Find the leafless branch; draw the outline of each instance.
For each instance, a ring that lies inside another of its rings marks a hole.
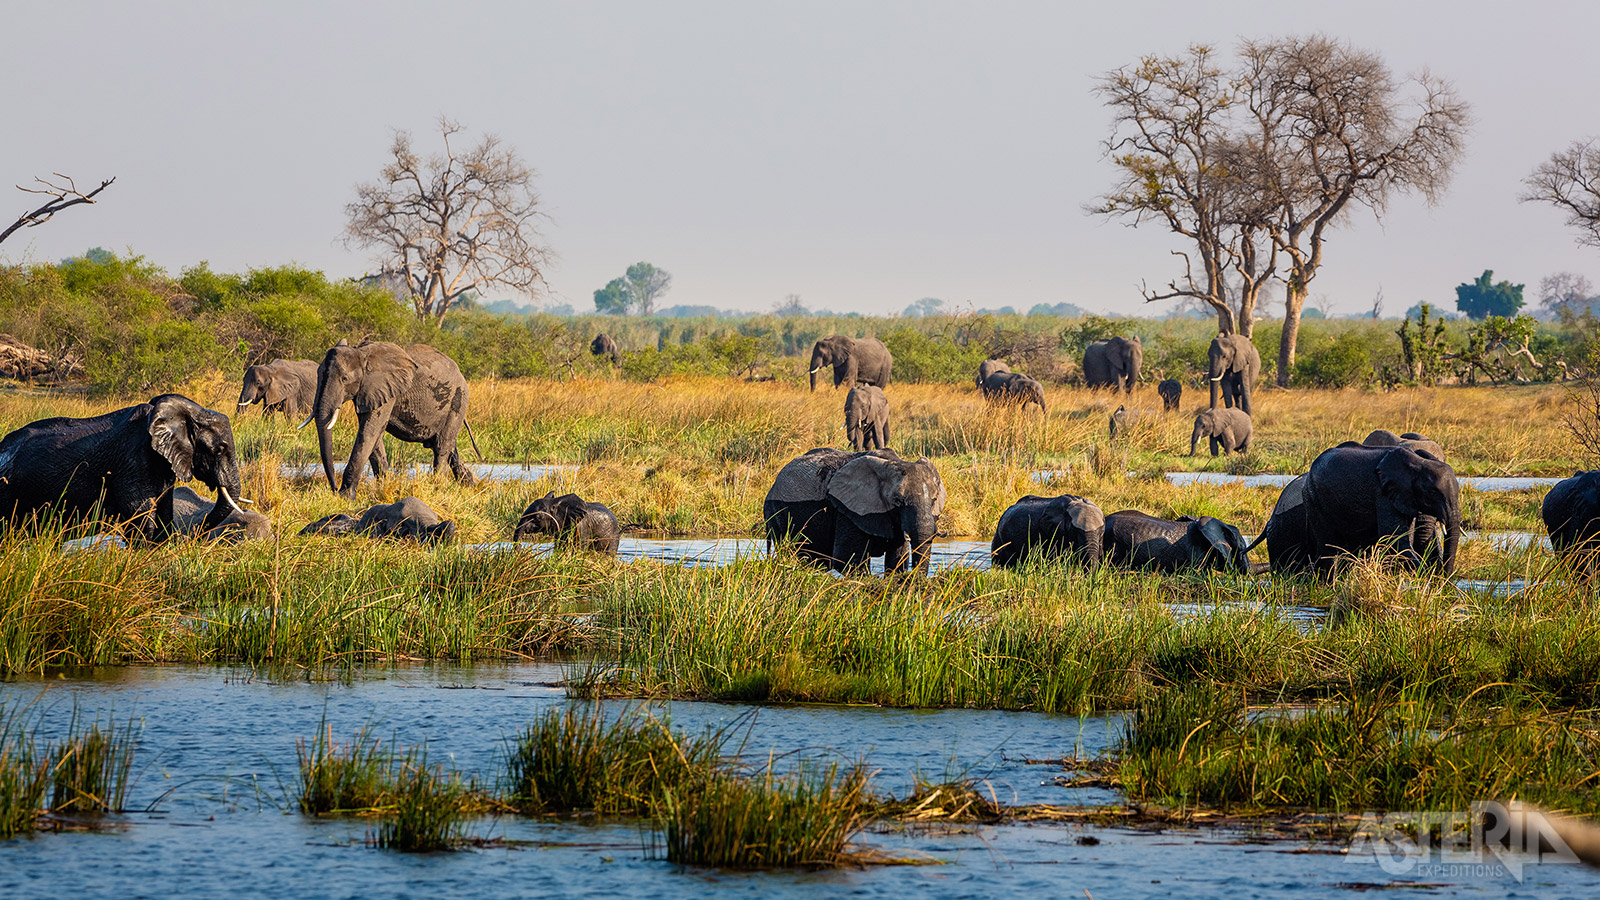
[[[27,193],[43,195],[53,198],[34,210],[23,214],[15,222],[0,233],[0,243],[22,227],[34,227],[47,221],[58,212],[75,205],[96,203],[95,197],[116,181],[115,177],[101,182],[99,186],[87,193],[79,192],[72,177],[53,172],[54,177],[64,181],[65,186],[36,177],[33,181],[42,187],[29,188],[18,185],[18,189]]]
[[[1600,247],[1600,138],[1584,141],[1575,141],[1566,150],[1553,153],[1549,159],[1537,167],[1524,181],[1526,189],[1519,199],[1525,202],[1544,202],[1553,205],[1567,213],[1566,224],[1578,231],[1578,243],[1583,246]]]

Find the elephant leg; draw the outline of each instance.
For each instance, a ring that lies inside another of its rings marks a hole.
[[[908,539],[890,547],[885,554],[884,574],[887,575],[893,572],[906,571],[909,567],[911,557],[910,548]]]
[[[869,569],[870,563],[869,536],[857,527],[850,519],[848,515],[841,514],[836,516],[832,556],[830,562],[831,567],[842,572],[859,572]]]
[[[469,487],[475,484],[475,477],[462,459],[457,441],[464,419],[447,424],[446,430],[435,440],[435,451],[434,472],[440,471],[442,461],[448,464],[453,477],[458,484]]]
[[[368,459],[368,463],[374,477],[381,478],[387,473],[390,467],[387,457],[385,443],[380,435],[371,454]]]
[[[348,499],[353,499],[360,481],[362,468],[372,462],[375,448],[379,447],[391,412],[391,407],[386,406],[360,417],[358,429],[352,452],[341,480],[340,494]]]
[[[1217,436],[1213,435],[1209,437],[1210,452],[1211,456],[1216,457],[1219,452],[1219,440]]]

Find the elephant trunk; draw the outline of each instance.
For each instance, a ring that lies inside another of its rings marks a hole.
[[[817,385],[817,374],[822,367],[827,364],[828,360],[820,348],[813,351],[811,358],[809,377],[810,390],[814,392]]]
[[[1191,438],[1191,448],[1188,455],[1192,457],[1196,454],[1198,442],[1202,434],[1202,426],[1201,422],[1197,420]],[[1213,386],[1213,392],[1215,392],[1215,386]]]
[[[201,530],[206,531],[218,526],[235,512],[244,512],[238,505],[238,501],[243,495],[241,478],[236,463],[229,459],[217,473],[217,501],[202,521]]]
[[[342,403],[335,393],[329,390],[324,382],[319,383],[312,416],[317,428],[320,458],[330,490],[338,492],[332,457],[331,431]]]
[[[929,572],[933,541],[937,533],[937,518],[930,511],[910,509],[907,513],[905,528],[907,538],[910,545],[910,567],[912,571],[925,575]]]
[[[1448,504],[1446,511],[1446,530],[1441,570],[1444,575],[1448,577],[1453,574],[1455,566],[1458,547],[1463,526],[1458,501]]]
[[[1089,528],[1084,531],[1083,548],[1084,563],[1089,569],[1097,568],[1101,564],[1104,554],[1104,532],[1103,528]]]
[[[1041,386],[1034,389],[1034,398],[1040,407],[1041,409],[1041,413],[1047,415],[1047,409],[1044,394]]]

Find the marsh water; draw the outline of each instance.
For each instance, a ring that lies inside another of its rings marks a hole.
[[[468,833],[497,841],[459,852],[409,855],[374,849],[366,840],[376,826],[372,819],[306,818],[294,810],[295,741],[328,726],[343,741],[363,726],[402,745],[426,744],[429,761],[492,781],[501,765],[507,739],[541,711],[569,703],[559,683],[567,672],[555,664],[375,669],[343,681],[269,680],[244,671],[201,667],[133,667],[76,677],[32,679],[0,684],[0,703],[31,704],[45,738],[63,733],[72,714],[134,719],[139,735],[128,812],[98,831],[39,834],[0,842],[0,897],[290,896],[298,898],[641,895],[698,898],[708,895],[1013,896],[1167,897],[1347,897],[1351,890],[1410,883],[1427,884],[1430,896],[1584,896],[1597,884],[1590,871],[1569,865],[1528,865],[1520,883],[1505,872],[1477,866],[1466,854],[1433,855],[1408,872],[1387,872],[1369,855],[1346,855],[1343,847],[1222,830],[1117,828],[1051,824],[869,829],[857,843],[929,865],[743,874],[675,866],[657,858],[645,823],[540,821],[508,816],[473,819]],[[904,792],[914,770],[934,777],[956,769],[981,779],[1001,802],[1070,807],[1119,803],[1110,790],[1063,788],[1055,758],[1106,754],[1122,731],[1121,719],[971,710],[918,711],[840,706],[765,707],[678,702],[645,707],[682,730],[727,729],[730,750],[751,764],[778,759],[867,760],[879,791]]]

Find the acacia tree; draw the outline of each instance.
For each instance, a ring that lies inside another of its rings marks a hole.
[[[1586,141],[1575,141],[1566,150],[1555,152],[1523,181],[1527,189],[1519,198],[1525,202],[1533,201],[1550,203],[1568,213],[1566,224],[1578,230],[1578,244],[1600,248],[1600,138]]]
[[[1215,62],[1212,48],[1194,44],[1184,56],[1145,56],[1137,65],[1114,70],[1103,77],[1095,89],[1114,111],[1112,135],[1104,144],[1105,154],[1120,172],[1112,190],[1087,208],[1092,213],[1129,220],[1134,227],[1154,220],[1193,246],[1173,253],[1184,260],[1184,275],[1170,281],[1164,290],[1140,289],[1147,302],[1186,297],[1205,303],[1217,314],[1220,332],[1251,335],[1258,292],[1275,271],[1276,250],[1266,235],[1260,190],[1236,176],[1247,155],[1232,129],[1234,110],[1241,98],[1237,84]],[[1229,303],[1229,278],[1236,286],[1236,305]]]
[[[12,224],[0,232],[0,243],[23,227],[34,227],[47,221],[58,212],[75,205],[96,203],[95,197],[116,181],[115,177],[101,182],[99,186],[85,193],[78,190],[73,179],[60,173],[53,173],[56,178],[64,181],[65,185],[35,177],[35,181],[40,187],[30,188],[16,185],[23,192],[47,196],[51,198],[36,209],[24,213]]]
[[[346,244],[378,250],[382,274],[404,281],[418,319],[440,325],[450,308],[468,292],[495,286],[534,296],[548,261],[549,251],[540,244],[536,225],[543,215],[533,184],[535,174],[512,149],[491,134],[464,152],[452,144],[464,128],[442,117],[439,124],[445,150],[424,160],[413,151],[411,134],[397,130],[391,148],[392,161],[383,168],[378,181],[357,185],[357,199],[347,206]]]
[[[1242,141],[1251,148],[1249,171],[1241,174],[1262,192],[1273,209],[1268,230],[1274,246],[1285,255],[1285,319],[1280,338],[1277,384],[1287,386],[1293,369],[1301,316],[1311,283],[1322,266],[1327,230],[1346,216],[1353,203],[1380,215],[1396,195],[1416,192],[1432,203],[1443,193],[1461,153],[1470,119],[1470,107],[1456,96],[1450,84],[1425,73],[1414,79],[1415,97],[1403,98],[1401,88],[1380,56],[1322,35],[1242,42],[1240,80],[1250,121]]]

